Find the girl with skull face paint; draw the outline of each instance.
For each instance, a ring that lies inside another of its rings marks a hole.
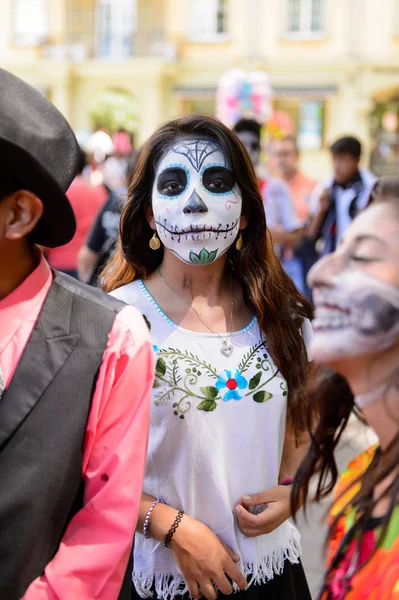
[[[330,553],[326,578],[321,596],[323,600],[361,600],[368,598],[399,599],[399,256],[399,178],[382,178],[372,193],[372,205],[354,221],[336,252],[327,256],[314,266],[309,275],[316,311],[312,349],[314,358],[322,365],[328,365],[329,371],[320,367],[315,374],[311,410],[319,415],[309,451],[300,468],[294,485],[292,502],[294,509],[308,494],[311,475],[318,474],[316,501],[328,495],[337,479],[334,451],[353,410],[364,418],[377,434],[380,443],[355,459],[340,480],[335,493],[336,500],[331,512],[329,537]]]
[[[305,392],[308,361],[304,339],[309,331],[310,307],[283,271],[273,251],[271,239],[267,232],[263,203],[252,166],[236,136],[214,118],[192,116],[167,123],[156,132],[144,147],[122,216],[119,249],[106,270],[103,280],[107,291],[140,309],[151,329],[156,357],[156,379],[153,395],[148,462],[135,545],[133,581],[139,596],[169,599],[178,596],[216,598],[215,586],[223,596],[241,587],[241,597],[306,599],[310,597],[300,560],[299,535],[290,520],[289,487],[278,483],[292,477],[305,450],[302,438],[306,400]]]

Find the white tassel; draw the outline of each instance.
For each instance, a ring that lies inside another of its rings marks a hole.
[[[286,560],[293,564],[298,564],[301,552],[300,543],[300,534],[294,529],[292,538],[287,547],[274,550],[259,562],[246,563],[241,566],[244,576],[249,579],[248,586],[255,584],[263,584],[274,578],[275,575],[281,575]],[[155,588],[157,598],[164,600],[170,600],[177,596],[182,596],[189,591],[183,578],[178,575],[133,573],[133,582],[137,592],[141,598],[145,598],[152,597]],[[238,586],[234,585],[234,592],[240,591]]]

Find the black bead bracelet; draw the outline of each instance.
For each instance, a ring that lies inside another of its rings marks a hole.
[[[170,529],[166,535],[163,544],[164,547],[168,548],[173,536],[177,529],[183,517],[184,513],[184,511],[180,510],[177,515]]]

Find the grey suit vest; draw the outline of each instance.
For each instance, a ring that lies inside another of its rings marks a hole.
[[[82,451],[86,425],[97,376],[109,334],[116,316],[124,304],[57,272],[54,280],[10,385],[0,402],[0,598],[6,600],[19,600],[33,580],[43,574],[45,567],[57,552],[62,537],[71,519],[83,505]],[[120,598],[131,598],[128,589],[132,571],[127,574]]]

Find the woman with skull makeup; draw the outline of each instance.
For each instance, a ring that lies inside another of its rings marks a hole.
[[[121,220],[119,249],[103,275],[104,289],[140,309],[150,327],[156,356],[156,379],[153,394],[148,462],[135,542],[133,579],[138,595],[168,600],[177,596],[213,599],[241,588],[238,598],[286,598],[304,600],[311,599],[300,561],[299,533],[290,521],[290,483],[307,448],[303,435],[307,402],[305,393],[308,364],[305,340],[309,337],[311,308],[284,272],[273,251],[271,238],[267,231],[263,203],[250,159],[235,134],[215,119],[193,115],[167,123],[152,136],[143,150]]]
[[[371,206],[358,216],[347,231],[336,252],[327,256],[314,266],[309,275],[316,311],[311,349],[313,357],[321,365],[315,373],[310,410],[317,415],[317,424],[312,434],[312,443],[294,481],[292,503],[294,510],[308,495],[310,478],[317,473],[316,501],[328,495],[338,480],[334,452],[353,410],[367,421],[379,439],[379,443],[355,459],[339,481],[331,514],[329,536],[330,551],[327,574],[321,596],[323,600],[399,599],[399,196],[399,177],[388,177],[380,180],[372,193]]]

